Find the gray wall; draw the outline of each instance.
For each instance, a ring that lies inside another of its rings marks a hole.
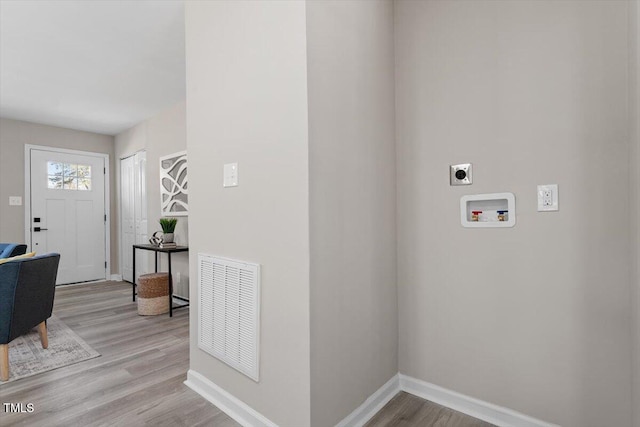
[[[117,230],[115,218],[116,202],[113,137],[111,136],[15,120],[0,118],[0,242],[23,242],[25,238],[25,223],[24,219],[25,195],[24,145],[28,144],[108,154],[109,158],[110,177],[111,239],[111,273],[117,273],[118,269]],[[21,196],[23,200],[23,206],[9,206],[9,196]]]
[[[186,150],[186,103],[182,101],[172,107],[133,127],[115,136],[115,154],[118,161],[139,151],[146,150],[147,168],[147,202],[148,232],[149,236],[161,229],[158,221],[161,216],[160,201],[159,158],[180,151]],[[189,258],[187,254],[172,254],[172,270],[175,289],[175,293],[187,297],[189,296]],[[175,234],[176,243],[183,245],[188,245],[188,216],[180,216]],[[120,194],[120,163],[116,168],[118,194]],[[166,271],[166,256],[161,256],[159,270]],[[150,256],[147,271],[153,271]],[[118,197],[117,213],[120,213],[120,197]],[[118,217],[118,231],[120,225]]]
[[[626,1],[518,1],[430,2],[398,1],[395,6],[397,119],[399,350],[399,372],[563,426],[631,425],[631,318],[630,303],[628,122],[627,115],[628,26]],[[515,229],[465,229],[460,226],[459,201],[462,195],[511,190],[515,194],[518,214]],[[536,213],[536,184],[560,184],[560,212]],[[447,165],[461,162],[474,163],[474,184],[469,187],[449,187]]]
[[[256,383],[199,349],[197,343],[198,305],[191,304],[191,369],[201,374],[279,425],[304,427],[310,424],[309,309],[309,207],[305,2],[216,2],[186,2],[187,128],[187,148],[189,157],[190,209],[191,295],[197,295],[197,254],[202,253],[259,263],[261,267],[261,307],[260,382]],[[239,187],[222,188],[223,164],[232,162],[239,163]]]
[[[316,426],[334,426],[397,373],[397,328],[395,200],[393,5],[391,1],[337,1],[307,2],[307,36],[308,60],[310,204],[311,280],[311,425]]]
[[[629,64],[630,89],[629,93],[630,109],[630,153],[629,157],[631,190],[630,195],[630,202],[631,256],[632,276],[631,274],[632,294],[634,360],[634,386],[633,390],[634,426],[640,427],[640,277],[639,273],[640,257],[639,245],[640,241],[639,229],[640,225],[640,114],[639,106],[640,98],[639,82],[640,78],[640,9],[638,1],[630,1],[629,25],[630,23],[629,40],[630,59]]]

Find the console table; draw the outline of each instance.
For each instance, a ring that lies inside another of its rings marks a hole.
[[[133,246],[133,273],[132,292],[133,300],[135,303],[136,291],[136,249],[151,251],[153,251],[155,256],[155,272],[158,272],[158,261],[159,253],[166,253],[168,258],[169,305],[169,311],[170,317],[172,317],[174,308],[177,309],[189,306],[188,301],[178,295],[174,297],[187,301],[187,304],[174,307],[173,304],[173,288],[172,269],[171,254],[179,252],[188,252],[188,246],[179,246],[171,248],[164,248],[149,244],[137,244]]]

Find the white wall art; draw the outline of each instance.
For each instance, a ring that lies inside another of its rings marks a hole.
[[[184,216],[188,215],[188,189],[187,166],[187,157],[186,150],[166,156],[160,157],[160,183],[161,205],[161,212],[162,216]]]

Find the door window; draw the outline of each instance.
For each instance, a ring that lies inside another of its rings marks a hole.
[[[91,165],[74,164],[51,161],[47,161],[48,189],[54,189],[77,190],[84,191],[91,190],[92,179],[91,174]]]

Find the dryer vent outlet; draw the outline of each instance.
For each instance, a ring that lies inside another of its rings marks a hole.
[[[450,166],[450,185],[453,186],[472,185],[472,164],[468,163],[466,164],[459,164]]]

